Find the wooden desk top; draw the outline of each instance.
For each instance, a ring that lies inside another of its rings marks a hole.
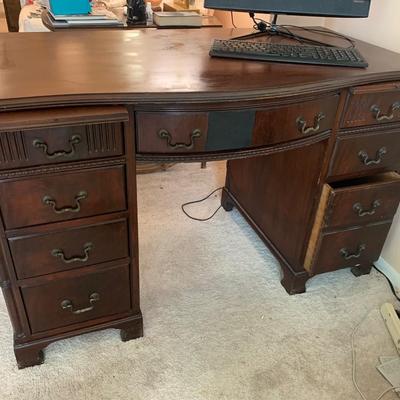
[[[350,85],[400,79],[400,55],[362,42],[357,42],[357,46],[370,64],[368,69],[299,65],[209,58],[208,51],[214,38],[225,38],[247,33],[243,30],[217,29],[199,30],[156,30],[148,29],[129,31],[118,30],[76,31],[49,33],[0,34],[0,105],[1,109],[26,107],[36,105],[114,102],[121,103],[207,102],[277,98],[325,91]],[[326,36],[319,38],[327,40]]]

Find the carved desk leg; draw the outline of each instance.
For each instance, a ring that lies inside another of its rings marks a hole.
[[[143,336],[143,324],[142,317],[140,314],[140,318],[133,319],[133,320],[125,323],[119,326],[121,339],[124,342],[139,338]]]
[[[44,353],[43,349],[47,346],[44,344],[39,344],[35,345],[14,345],[14,351],[17,362],[18,368],[21,369],[33,366],[42,364],[44,361]]]
[[[280,263],[282,274],[281,283],[289,295],[300,294],[306,292],[306,283],[310,277],[308,273],[304,271],[297,273],[292,270],[288,265],[286,265],[284,261],[278,257],[278,260]]]
[[[352,274],[357,277],[370,274],[372,268],[372,264],[366,264],[368,265],[363,265],[352,267],[351,270]]]

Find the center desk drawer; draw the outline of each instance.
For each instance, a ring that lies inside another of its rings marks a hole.
[[[103,214],[124,210],[126,207],[124,166],[84,171],[74,173],[68,173],[11,181],[0,182],[0,192],[2,201],[1,206],[2,215],[7,229],[29,226]]]
[[[260,146],[299,139],[315,134],[330,130],[333,128],[339,100],[339,95],[332,95],[313,100],[271,108],[264,110],[257,110],[255,114],[255,120],[252,144],[254,146]]]
[[[297,103],[284,104],[263,109],[258,109],[200,112],[136,112],[137,140],[138,153],[178,153],[185,152],[189,153],[206,152],[240,149],[270,145],[298,139],[303,139],[308,136],[331,130],[333,127],[338,106],[339,96],[335,94]]]
[[[400,128],[375,132],[350,134],[339,136],[337,140],[330,169],[329,176],[352,176],[363,175],[388,170],[400,170]]]
[[[57,231],[49,231],[43,234],[21,236],[17,237],[10,237],[9,242],[12,256],[18,278],[21,279],[63,271],[128,257],[128,237],[127,220],[108,221],[92,225],[61,229]]]
[[[32,332],[37,333],[94,319],[126,312],[130,309],[130,285],[128,264],[102,271],[87,273],[78,277],[74,276],[61,278],[56,280],[50,280],[31,287],[25,287],[21,288],[23,298]]]
[[[208,113],[182,112],[165,112],[161,113],[153,112],[137,112],[137,145],[139,153],[165,153],[188,152],[201,152],[205,151],[207,139],[208,127]]]

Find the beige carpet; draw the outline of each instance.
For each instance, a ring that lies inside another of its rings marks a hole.
[[[103,399],[162,400],[278,400],[282,399],[351,400],[360,398],[354,389],[351,380],[350,334],[353,328],[369,310],[377,309],[383,302],[394,300],[385,279],[375,271],[367,277],[356,278],[347,270],[316,277],[309,282],[307,294],[289,297],[279,283],[279,271],[276,261],[237,212],[226,213],[221,210],[212,221],[204,223],[189,220],[180,212],[181,203],[202,197],[224,181],[224,164],[211,162],[206,170],[201,170],[198,164],[176,166],[167,172],[139,177],[142,308],[145,319],[145,338],[122,344],[117,331],[111,330],[66,340],[52,345],[46,350],[46,363],[41,366],[17,371],[12,350],[12,332],[3,301],[0,306],[0,399],[39,400]],[[356,340],[358,352],[358,379],[369,400],[374,400],[388,385],[375,369],[378,355],[396,355],[395,349],[377,310],[372,312],[360,330]],[[206,205],[193,207],[191,212],[204,216],[219,203],[216,196]],[[391,392],[385,399],[397,399]]]

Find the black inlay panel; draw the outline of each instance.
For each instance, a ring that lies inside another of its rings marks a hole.
[[[252,141],[252,135],[255,118],[255,111],[219,111],[217,112],[210,112],[208,122],[208,136],[206,146],[206,151],[213,151],[244,148],[250,146]]]

